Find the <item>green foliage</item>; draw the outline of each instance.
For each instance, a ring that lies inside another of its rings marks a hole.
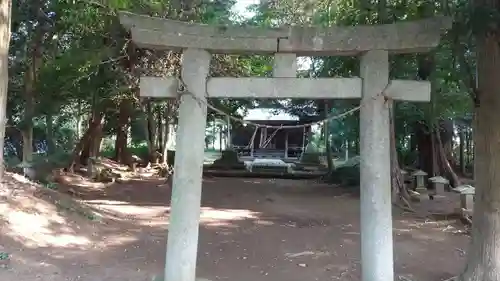
[[[221,156],[219,159],[215,160],[211,167],[220,170],[245,170],[245,167],[246,168],[244,163],[239,161],[238,155],[236,151],[232,150],[223,150]]]
[[[0,252],[0,260],[7,260],[11,257],[10,256],[8,253],[4,252]]]
[[[58,188],[58,184],[54,182],[47,182],[44,186],[49,189],[56,190]]]
[[[141,142],[141,143],[131,145],[131,146],[127,147],[130,153],[139,157],[142,159],[147,159],[149,153],[147,144],[145,142]],[[101,156],[109,158],[113,158],[115,157],[115,153],[114,142],[113,144],[102,148],[101,152]]]
[[[360,157],[356,156],[349,159],[345,162],[337,165],[336,169],[329,175],[327,181],[332,183],[341,184],[345,186],[359,186],[360,182]]]
[[[49,161],[59,165],[68,162],[73,148],[86,129],[92,112],[105,112],[105,123],[103,127],[103,156],[115,157],[114,139],[120,130],[120,101],[128,99],[133,101],[133,108],[127,118],[132,144],[128,149],[135,155],[146,159],[150,150],[158,147],[148,148],[148,122],[152,116],[155,126],[169,114],[168,124],[175,124],[177,104],[172,102],[141,100],[138,96],[138,75],[145,74],[162,76],[178,74],[181,56],[169,52],[134,49],[127,32],[120,27],[116,12],[122,10],[162,17],[176,18],[179,11],[174,11],[173,1],[145,0],[78,1],[68,0],[42,2],[41,13],[35,13],[26,0],[13,2],[12,43],[9,62],[10,72],[7,116],[9,128],[6,135],[8,162],[17,162],[12,159],[20,155],[22,146],[19,130],[34,125],[34,145],[38,154],[46,156],[48,143],[54,143],[58,151]],[[416,123],[432,124],[437,119],[462,119],[470,114],[472,105],[469,94],[474,77],[470,69],[475,69],[475,63],[473,34],[490,30],[491,22],[498,22],[498,11],[471,8],[468,1],[448,1],[444,8],[441,2],[417,1],[389,1],[383,7],[373,2],[333,1],[322,0],[312,1],[284,0],[251,7],[255,15],[248,19],[239,18],[230,11],[236,0],[199,1],[194,8],[196,14],[191,20],[208,24],[247,25],[263,27],[274,27],[292,25],[313,25],[320,26],[389,23],[403,20],[418,19],[436,14],[449,14],[456,19],[453,29],[443,38],[442,43],[431,55],[434,59],[434,71],[430,77],[432,85],[432,102],[427,104],[397,102],[394,108],[397,147],[403,158],[413,158],[408,143],[408,136],[412,134]],[[213,105],[236,117],[253,107],[273,107],[301,117],[337,115],[359,105],[359,101],[337,100],[332,102],[329,112],[324,112],[324,102],[312,100],[227,100],[209,100]],[[245,77],[249,76],[268,77],[272,76],[272,56],[238,56],[214,55],[211,67],[211,76]],[[359,77],[359,59],[355,57],[313,57],[309,68],[300,71],[300,77]],[[354,150],[359,138],[359,112],[328,123],[332,147]],[[41,58],[34,85],[35,99],[34,116],[24,116],[25,108],[26,74],[33,61],[31,51],[35,35],[34,30],[39,23],[46,29],[40,46]],[[390,61],[392,79],[417,79],[420,55],[392,55]],[[225,116],[208,111],[208,123],[216,127],[226,122]],[[219,133],[214,129],[208,129],[208,143]],[[233,128],[239,125],[231,121]]]

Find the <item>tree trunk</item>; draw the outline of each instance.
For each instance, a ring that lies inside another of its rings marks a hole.
[[[437,145],[436,136],[433,129],[431,132],[429,136],[431,141],[431,148],[432,152],[430,156],[431,157],[432,165],[431,173],[428,175],[431,177],[437,176],[439,172],[437,153]]]
[[[470,165],[472,161],[472,153],[473,155],[472,146],[472,137],[471,130],[468,128],[466,132],[466,166],[470,166]]]
[[[146,135],[148,147],[148,162],[153,163],[157,162],[156,151],[155,142],[156,144],[156,138],[155,133],[156,129],[153,111],[152,110],[152,105],[150,100],[147,100],[145,105],[146,119]]]
[[[399,163],[396,145],[396,136],[395,127],[393,107],[394,105],[391,101],[390,108],[390,141],[391,149],[390,153],[391,161],[391,173],[392,183],[391,181],[392,189],[392,202],[397,204],[402,203],[404,207],[410,207],[410,196],[406,187],[404,183],[404,180]]]
[[[51,155],[55,152],[55,145],[53,135],[53,130],[54,132],[53,125],[53,117],[51,113],[47,113],[45,117],[46,117],[46,131],[47,151],[50,156]]]
[[[500,229],[500,174],[497,170],[500,165],[500,126],[496,125],[500,117],[500,80],[497,75],[500,71],[500,50],[498,33],[483,33],[476,36],[477,48],[477,79],[479,104],[475,109],[474,145],[475,159],[474,175],[476,190],[472,230],[472,236],[465,271],[461,277],[465,281],[500,281],[500,245],[499,241]],[[475,0],[476,7],[498,10],[500,3],[497,1]]]
[[[442,141],[442,132],[438,131],[439,129],[438,125],[436,125],[435,135],[436,137],[436,146],[439,163],[439,173],[445,176],[449,180],[452,187],[456,187],[461,185],[461,182],[458,176],[453,169],[453,165],[450,164],[449,156],[445,151],[444,145]],[[451,140],[453,138],[450,138],[450,142]]]
[[[91,133],[88,140],[83,143],[82,150],[80,156],[80,163],[86,165],[88,162],[89,157],[97,157],[99,153],[102,139],[102,130],[104,123],[104,114],[100,108],[97,103],[97,97],[95,94],[92,109],[92,113],[91,119],[89,122],[89,128]],[[91,126],[93,130],[90,130]]]
[[[81,102],[79,99],[77,102],[77,108],[76,125],[76,130],[75,128],[76,137],[78,140],[81,136],[81,129],[82,117]]]
[[[6,118],[6,113],[8,89],[9,76],[8,71],[8,57],[11,33],[10,31],[11,21],[11,8],[12,4],[11,0],[1,0],[0,5],[0,63],[0,78],[2,81],[0,88],[0,180],[3,180],[4,170],[4,140],[7,121]]]
[[[222,125],[220,125],[218,126],[219,130],[219,151],[222,152],[223,148],[223,129]]]
[[[406,163],[404,163],[405,165],[414,166],[417,162],[416,156],[415,152],[417,151],[417,141],[415,132],[412,132],[409,137],[409,141],[410,157],[408,158]]]
[[[164,135],[163,148],[162,163],[165,164],[169,164],[168,161],[168,143],[170,139],[170,123],[172,111],[171,102],[167,101],[167,103],[165,109],[164,120],[165,124]]]
[[[86,132],[85,132],[73,151],[72,160],[68,169],[72,172],[75,168],[77,166],[83,163],[87,163],[90,152],[91,146],[90,148],[90,143],[94,143],[93,139],[100,129],[102,130],[102,127],[104,119],[104,113],[100,112],[94,116],[97,118],[93,118]]]
[[[43,20],[38,20],[36,25],[33,24],[30,28],[34,33],[33,38],[28,48],[28,55],[31,59],[31,63],[28,64],[28,68],[25,73],[24,111],[24,115],[21,129],[23,138],[23,163],[31,163],[33,160],[33,120],[35,113],[35,88],[38,72],[42,57],[42,47],[44,32],[44,27]],[[39,9],[41,9],[41,1],[38,0],[33,3],[32,11],[31,15],[37,19],[39,14]]]
[[[466,167],[464,154],[465,152],[465,137],[464,128],[462,127],[460,127],[459,132],[459,157],[460,171],[462,175],[465,175],[466,173]]]
[[[30,66],[25,75],[24,110],[24,115],[20,130],[21,130],[22,134],[23,144],[23,157],[22,161],[25,163],[31,163],[33,159],[33,127],[34,107],[35,103],[34,98],[34,89],[36,70],[36,61],[34,57],[32,63]]]
[[[333,161],[333,155],[330,141],[329,124],[330,124],[327,119],[324,123],[323,128],[324,135],[325,141],[325,146],[326,156],[328,171],[329,174],[333,173],[334,169],[335,169]],[[325,99],[324,106],[324,119],[328,118],[330,110],[329,105],[329,101]]]
[[[132,165],[130,156],[127,148],[128,138],[128,129],[130,124],[130,120],[132,107],[132,100],[125,98],[120,102],[120,109],[119,114],[117,131],[117,135],[115,143],[115,158],[117,162],[131,166]]]
[[[102,138],[102,132],[103,120],[102,118],[100,123],[98,123],[93,121],[89,128],[89,135],[85,142],[84,142],[81,150],[79,163],[86,165],[90,157],[94,157],[98,155],[98,153]]]
[[[104,122],[102,122],[96,127],[98,128],[94,131],[94,135],[92,137],[93,142],[90,142],[89,150],[90,152],[89,156],[92,157],[98,157],[99,155],[103,137],[103,130]],[[88,159],[82,159],[82,163],[86,163]]]
[[[434,152],[432,144],[431,135],[428,128],[425,123],[419,122],[414,125],[415,127],[414,132],[415,132],[418,150],[418,163],[417,168],[418,168],[425,172],[429,175],[433,175],[433,156]]]
[[[163,106],[161,106],[158,111],[157,114],[157,143],[156,148],[157,146],[158,150],[163,152],[164,142],[164,131]]]

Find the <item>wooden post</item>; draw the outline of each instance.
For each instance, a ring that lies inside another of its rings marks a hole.
[[[226,149],[228,149],[228,150],[232,149],[232,141],[231,128],[231,124],[230,120],[231,120],[229,116],[226,117],[227,129],[227,138]]]
[[[349,158],[349,141],[347,140],[345,140],[345,160],[346,162]]]
[[[288,157],[288,139],[289,135],[288,134],[288,130],[285,130],[285,153],[284,158],[287,159]]]
[[[304,153],[305,148],[306,136],[306,127],[303,127],[302,145],[302,149],[301,154]]]

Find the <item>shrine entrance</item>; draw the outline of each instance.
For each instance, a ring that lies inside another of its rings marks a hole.
[[[201,196],[207,110],[207,98],[235,98],[274,99],[296,98],[307,99],[361,99],[360,113],[361,195],[361,241],[362,281],[394,281],[392,222],[389,108],[393,100],[424,102],[430,101],[430,83],[423,81],[389,80],[389,53],[411,53],[428,51],[437,46],[444,31],[452,25],[448,18],[435,18],[424,20],[376,26],[330,27],[326,28],[304,27],[291,27],[272,29],[264,29],[244,27],[219,27],[188,23],[125,13],[121,13],[121,23],[131,31],[133,41],[140,47],[163,50],[180,50],[183,54],[181,77],[142,77],[140,83],[141,96],[161,98],[177,98],[181,87],[177,137],[170,222],[166,258],[165,281],[195,281]],[[274,78],[252,77],[248,78],[208,77],[212,53],[227,54],[261,54],[274,56]],[[358,55],[361,60],[360,78],[297,78],[297,56],[344,56]]]
[[[310,131],[310,127],[299,127],[310,122],[308,120],[246,120],[254,124],[258,124],[262,127],[246,126],[242,126],[232,131],[232,148],[237,151],[240,156],[254,158],[271,158],[298,159],[304,150],[307,143],[307,135]],[[289,128],[292,126],[297,126],[297,128]],[[264,126],[272,126],[270,129]],[[289,127],[284,129],[280,127]]]

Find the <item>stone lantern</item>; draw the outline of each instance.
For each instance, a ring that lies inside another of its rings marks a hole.
[[[451,190],[460,194],[460,197],[461,209],[470,212],[472,212],[474,204],[475,198],[475,189],[473,186],[467,185],[463,185],[457,187]]]
[[[427,173],[421,170],[418,170],[414,172],[410,175],[416,180],[414,180],[415,186],[415,190],[418,191],[425,191],[426,189],[425,182],[425,178],[427,175]]]
[[[443,177],[439,176],[434,176],[436,177],[429,178],[429,180],[432,184],[433,186],[434,194],[443,194],[447,188],[448,184],[449,184],[449,180]]]
[[[35,171],[33,163],[24,161],[20,163],[16,166],[23,169],[23,175],[27,178],[31,180],[34,180],[36,175],[36,171]]]

